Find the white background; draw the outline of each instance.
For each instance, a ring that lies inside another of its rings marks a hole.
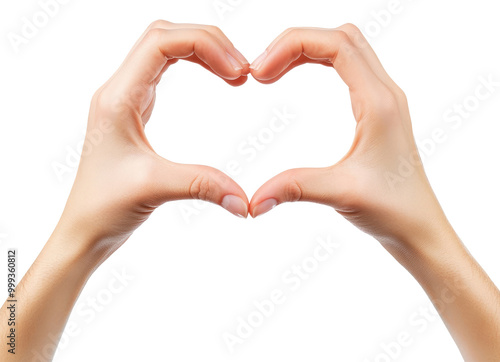
[[[0,7],[0,96],[2,119],[0,126],[0,247],[3,255],[9,246],[19,249],[19,278],[28,270],[58,221],[75,174],[70,157],[83,137],[91,95],[117,68],[137,38],[152,20],[161,19],[218,25],[251,62],[277,35],[290,26],[335,27],[351,21],[363,29],[390,75],[403,88],[409,99],[416,138],[421,142],[439,128],[446,132],[446,141],[422,155],[429,178],[447,214],[463,241],[496,283],[500,283],[498,220],[500,199],[498,166],[500,122],[500,87],[455,128],[442,115],[474,94],[480,77],[500,80],[500,25],[496,0],[456,1],[400,0],[397,13],[383,19],[376,15],[391,9],[390,0],[340,1],[296,1],[232,0],[231,10],[219,16],[211,0],[185,1],[121,1],[71,0],[60,8],[32,39],[15,51],[8,37],[20,33],[24,17],[31,19],[41,9],[38,1],[2,1]],[[375,240],[359,231],[328,207],[305,203],[283,205],[259,219],[240,220],[214,204],[200,209],[190,201],[165,204],[90,279],[70,320],[77,332],[64,337],[55,361],[285,361],[461,361],[460,355],[441,321],[433,317],[428,300],[418,284]],[[157,153],[178,162],[207,164],[225,170],[228,160],[238,160],[242,171],[234,177],[250,197],[263,182],[287,168],[306,166],[326,166],[341,158],[349,146],[355,129],[348,94],[334,70],[318,66],[302,66],[273,85],[264,86],[251,79],[243,87],[234,89],[198,66],[181,62],[168,71],[159,88],[155,112],[146,130]],[[247,319],[256,309],[252,302],[267,299],[275,288],[284,292],[287,300],[230,354],[223,333],[236,333],[239,318]],[[340,246],[294,291],[281,279],[293,264],[300,264],[312,255],[319,237],[335,240]],[[249,137],[267,128],[275,110],[285,108],[297,118],[250,161],[237,149]],[[381,347],[397,340],[400,333],[406,333],[412,343],[399,349],[393,346],[392,358]],[[72,170],[58,178],[53,165],[66,165]],[[123,272],[133,279],[122,283],[114,279]],[[91,308],[92,299],[97,300],[99,312]],[[5,270],[5,257],[1,257],[0,268]],[[187,218],[185,210],[196,213]]]

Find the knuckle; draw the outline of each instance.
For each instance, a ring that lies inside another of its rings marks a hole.
[[[347,23],[343,25],[339,28],[349,33],[354,34],[361,34],[361,30],[355,25],[351,23]]]
[[[336,40],[341,44],[345,46],[346,45],[353,45],[349,36],[345,31],[341,30],[334,30],[332,34],[335,39]]]
[[[218,27],[213,25],[208,25],[204,28],[207,30],[213,33],[218,34],[223,34],[222,30]]]
[[[399,101],[405,103],[407,103],[407,97],[404,91],[398,86],[396,86],[396,95]]]
[[[111,117],[121,114],[125,112],[127,108],[127,104],[125,101],[123,96],[114,90],[112,90],[110,85],[106,84],[99,89],[92,97],[91,106],[103,115]]]
[[[359,47],[363,47],[367,45],[368,43],[361,30],[355,25],[351,23],[347,23],[338,28],[338,29],[344,31],[349,37],[352,42]]]
[[[398,99],[395,93],[391,91],[387,86],[383,86],[379,92],[375,101],[375,105],[377,113],[385,118],[391,117],[397,115],[399,108],[399,104]]]
[[[213,189],[212,183],[208,177],[204,175],[198,175],[193,181],[190,186],[189,191],[190,196],[194,199],[199,199],[204,201],[209,200]]]
[[[103,86],[97,90],[93,96],[91,101],[93,106],[100,110],[104,110],[112,108],[112,103],[110,93],[107,87]]]
[[[91,103],[92,107],[98,107],[101,102],[101,99],[102,87],[101,87],[94,93],[91,99]]]
[[[284,185],[283,194],[285,201],[290,202],[300,201],[302,197],[302,190],[299,184],[295,178],[293,177],[293,173],[291,173],[287,181]]]
[[[155,42],[159,41],[158,40],[164,32],[165,30],[161,28],[152,28],[148,30],[144,38],[145,41]]]
[[[163,28],[167,27],[172,24],[171,23],[165,20],[159,19],[154,21],[148,26],[147,31],[148,29],[148,31],[152,29]]]
[[[290,27],[292,28],[288,28],[285,32],[285,36],[293,38],[297,38],[300,34],[301,33],[301,29],[297,27]]]
[[[344,62],[351,58],[350,57],[359,55],[359,50],[354,44],[347,33],[341,30],[336,29],[332,31],[331,36],[332,48],[337,48],[338,50],[335,59],[338,62]],[[338,56],[340,53],[342,56]]]
[[[206,29],[201,28],[197,29],[194,29],[193,31],[196,35],[196,37],[203,40],[203,41],[207,41],[208,39],[212,39],[213,35]]]

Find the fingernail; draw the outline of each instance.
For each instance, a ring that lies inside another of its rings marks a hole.
[[[259,70],[259,69],[264,61],[268,54],[268,53],[266,50],[265,52],[255,59],[254,62],[250,65],[250,69],[252,69],[256,71]]]
[[[253,210],[253,218],[257,218],[256,217],[268,212],[278,205],[277,200],[276,200],[272,198],[264,201],[257,205]]]
[[[237,216],[242,218],[246,218],[248,214],[248,208],[246,203],[240,198],[236,196],[232,195],[226,195],[223,199],[221,205],[224,208],[228,211]]]
[[[228,53],[226,52],[228,60],[229,60],[235,70],[238,71],[242,70],[243,68],[239,62],[232,56]]]
[[[249,64],[248,60],[244,57],[242,53],[238,51],[239,50],[235,48],[234,50],[242,64]]]

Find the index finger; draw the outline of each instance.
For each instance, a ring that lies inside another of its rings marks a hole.
[[[148,84],[154,81],[165,67],[169,60],[188,58],[195,55],[209,66],[214,73],[224,79],[231,80],[238,79],[242,74],[242,68],[230,60],[227,52],[222,44],[211,34],[207,31],[202,29],[191,29],[187,28],[179,29],[170,29],[152,28],[146,33],[126,59],[119,71],[125,77],[135,82],[139,81]]]
[[[359,92],[376,94],[383,84],[374,72],[363,55],[345,32],[337,29],[296,28],[287,31],[273,43],[269,48],[257,61],[252,64],[252,75],[258,80],[263,82],[278,79],[292,69],[291,65],[301,58],[306,59],[297,64],[310,63],[331,63],[352,92]]]

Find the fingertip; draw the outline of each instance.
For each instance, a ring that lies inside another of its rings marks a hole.
[[[252,71],[251,74],[254,79],[258,82],[265,85],[274,83],[282,77],[278,77],[269,79],[264,79],[258,75],[258,73],[254,71]]]
[[[260,70],[268,55],[268,51],[267,50],[265,51],[255,59],[249,67],[252,71],[257,72]]]
[[[231,65],[235,71],[239,71],[243,69],[243,67],[241,63],[237,60],[228,52],[226,52],[226,56],[229,61],[231,64]]]
[[[234,87],[238,87],[244,84],[248,80],[248,76],[247,75],[243,75],[238,78],[233,80],[229,80],[225,79],[223,80],[230,85]]]
[[[246,76],[247,75],[251,73],[251,71],[250,64],[246,63],[247,64],[243,64],[243,69],[241,70],[241,74]]]
[[[251,215],[254,219],[255,218],[268,212],[275,208],[278,204],[277,200],[273,198],[269,198],[251,207]]]
[[[249,66],[250,65],[248,61],[238,49],[234,48],[235,53],[238,59],[240,60],[241,64],[245,66],[245,65]]]
[[[234,49],[234,56],[232,56],[229,52],[228,54],[228,58],[236,71],[239,72],[240,76],[245,76],[249,74],[251,70],[250,65],[247,59],[235,48]]]
[[[234,215],[243,218],[247,218],[248,214],[248,201],[244,201],[243,199],[238,196],[229,194],[223,197],[221,204],[222,207]]]
[[[251,73],[254,78],[261,83],[269,83],[268,81],[275,77],[269,76],[270,69],[269,71],[269,51],[266,51],[256,58],[249,67]]]
[[[212,71],[222,78],[224,80],[228,82],[238,80],[244,73],[244,67],[230,54],[226,50],[226,53],[222,57],[222,61],[218,64],[210,65]]]
[[[257,70],[251,69],[251,74],[255,80],[262,84],[269,84],[274,83],[280,79],[284,74],[282,70],[278,70],[274,69],[274,65],[270,65],[267,61],[262,67]]]

